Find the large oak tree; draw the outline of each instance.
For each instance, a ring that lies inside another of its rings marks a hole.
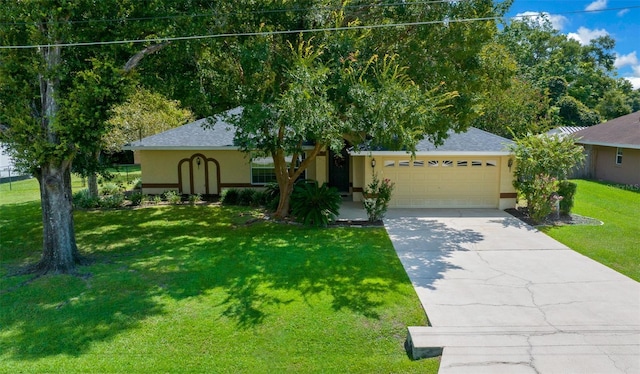
[[[69,46],[65,44],[172,36],[182,28],[192,30],[194,22],[191,17],[159,20],[154,17],[208,8],[208,2],[142,2],[127,0],[107,0],[98,2],[89,0],[34,0],[3,2],[0,12],[0,83],[0,121],[3,125],[2,138],[19,166],[28,171],[39,180],[43,223],[43,247],[42,258],[31,270],[40,273],[73,273],[82,259],[76,244],[72,210],[70,172],[74,159],[79,153],[90,154],[96,149],[96,141],[105,133],[105,113],[114,102],[118,101],[118,79],[130,73],[144,57],[164,48],[167,44],[153,42],[115,46],[99,45]]]

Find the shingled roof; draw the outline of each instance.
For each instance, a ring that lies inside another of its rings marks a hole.
[[[238,107],[223,114],[214,117],[215,125],[211,128],[202,128],[208,119],[202,119],[128,144],[124,148],[130,150],[203,150],[238,149],[234,142],[235,127],[224,120],[226,115],[237,115],[242,113],[242,108]],[[441,146],[436,147],[433,143],[426,139],[419,142],[416,149],[416,153],[479,154],[509,154],[508,145],[514,142],[504,138],[473,127],[462,133],[449,132],[448,137]],[[379,150],[372,153],[387,153],[392,152]]]
[[[182,150],[189,149],[193,150],[230,149],[237,149],[234,143],[235,127],[224,120],[226,115],[236,115],[242,113],[242,108],[238,107],[222,114],[213,117],[214,124],[212,128],[203,128],[208,119],[204,118],[188,124],[153,135],[131,143],[125,146],[124,149],[135,150]]]
[[[597,145],[615,147],[640,149],[640,110],[633,113],[613,119],[604,123],[584,129],[573,134],[577,138],[576,142],[582,144]]]
[[[442,145],[437,146],[432,142],[425,138],[416,145],[416,155],[433,155],[438,154],[445,155],[477,155],[481,154],[490,155],[506,155],[511,153],[509,146],[515,142],[510,140],[474,127],[470,127],[466,132],[458,133],[450,130],[447,137]],[[365,144],[358,149],[351,151],[352,154],[390,155],[400,153],[409,153],[402,151],[393,151],[387,150],[377,147],[368,147]]]

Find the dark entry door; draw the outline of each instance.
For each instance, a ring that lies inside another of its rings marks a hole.
[[[337,188],[340,193],[349,193],[349,155],[346,147],[339,153],[329,152],[329,185]]]

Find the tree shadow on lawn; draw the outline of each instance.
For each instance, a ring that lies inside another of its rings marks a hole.
[[[228,317],[241,328],[251,328],[265,322],[270,305],[285,306],[297,296],[305,301],[314,296],[331,295],[331,306],[336,311],[346,309],[376,320],[385,295],[408,282],[383,229],[315,229],[270,223],[244,224],[250,218],[243,209],[203,207],[165,207],[132,210],[87,212],[76,212],[77,241],[82,253],[95,257],[94,264],[81,270],[92,274],[85,278],[70,276],[44,276],[22,287],[13,287],[19,279],[0,278],[0,324],[5,332],[0,337],[0,351],[20,361],[62,354],[78,356],[88,351],[93,343],[112,340],[123,332],[136,328],[147,318],[165,313],[167,297],[177,301],[216,292],[224,301],[218,307],[222,310],[220,318]],[[8,249],[3,245],[0,260]],[[14,255],[10,260],[20,262]]]

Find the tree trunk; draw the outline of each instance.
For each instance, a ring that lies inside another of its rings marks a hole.
[[[51,273],[70,273],[75,272],[76,264],[81,260],[76,245],[72,206],[70,169],[73,152],[69,151],[66,156],[53,157],[42,165],[37,173],[40,189],[43,224],[43,252],[41,260],[35,267],[35,272],[42,274]],[[59,110],[56,98],[59,82],[52,73],[52,76],[40,76],[41,102],[43,110],[41,125],[46,134],[48,142],[53,145],[60,145],[61,141],[55,128],[56,119]],[[41,51],[49,72],[55,72],[60,64],[60,47],[44,47]]]
[[[293,189],[294,184],[292,180],[288,180],[283,184],[279,183],[280,193],[278,206],[274,214],[276,218],[281,218],[279,219],[285,218],[289,215],[290,203],[290,199],[291,193]]]
[[[51,273],[75,273],[76,264],[80,262],[80,258],[75,239],[70,178],[70,163],[65,162],[59,165],[52,163],[42,168],[38,177],[40,187],[43,224],[43,251],[41,261],[35,266],[35,271],[42,274]]]

